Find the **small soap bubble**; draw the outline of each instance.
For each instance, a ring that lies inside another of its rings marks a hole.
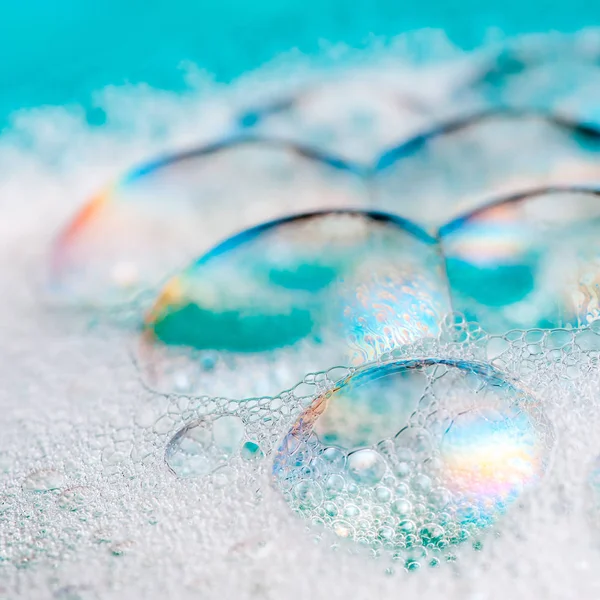
[[[382,478],[386,471],[386,466],[384,460],[376,451],[369,449],[361,449],[349,454],[347,462],[348,473],[357,483],[371,486],[381,481]]]
[[[63,474],[53,469],[42,469],[30,473],[25,479],[23,483],[23,489],[27,491],[42,492],[46,492],[56,490],[62,488],[65,483],[65,478]]]
[[[64,490],[57,499],[57,505],[64,510],[74,512],[84,509],[94,497],[94,490],[86,486],[76,486]]]
[[[241,452],[241,456],[244,460],[251,461],[256,461],[261,459],[265,456],[263,452],[259,445],[254,442],[248,441],[242,446]]]
[[[165,462],[174,474],[182,478],[196,478],[208,475],[227,464],[231,458],[237,455],[242,447],[245,430],[244,422],[238,417],[233,415],[219,416],[213,420],[205,420],[187,425],[174,436],[168,444],[165,453]]]
[[[381,541],[392,551],[401,551],[409,565],[419,563],[431,552],[438,553],[449,544],[457,544],[496,523],[516,499],[540,482],[548,467],[554,442],[553,430],[538,401],[503,378],[497,371],[483,364],[441,359],[397,360],[363,367],[314,399],[313,404],[299,416],[275,455],[272,473],[275,487],[283,490],[293,481],[296,493],[285,497],[294,512],[339,534],[376,548]],[[324,444],[345,454],[346,461],[330,468],[321,458]],[[362,428],[360,436],[355,436],[346,415],[353,415],[358,407]],[[328,500],[324,512],[314,510],[324,498],[335,498],[335,511]],[[379,398],[379,402],[366,404],[371,411],[360,410],[360,399]],[[296,441],[290,454],[289,437]],[[382,414],[388,427],[380,426]],[[418,427],[410,424],[422,420]]]
[[[492,106],[511,106],[548,111],[569,109],[569,114],[582,122],[597,123],[598,119],[594,98],[594,92],[600,82],[600,71],[598,67],[599,52],[597,47],[590,47],[576,39],[559,39],[550,36],[543,38],[517,40],[503,47],[488,58],[465,87],[460,89],[459,98],[481,98]]]

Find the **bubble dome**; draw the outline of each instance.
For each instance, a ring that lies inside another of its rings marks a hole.
[[[551,426],[534,397],[516,388],[487,366],[475,363],[432,359],[390,362],[356,371],[339,385],[318,397],[298,418],[278,449],[273,465],[273,479],[294,511],[324,524],[342,537],[349,537],[366,544],[384,547],[405,559],[408,568],[417,568],[430,552],[435,565],[448,547],[470,539],[476,541],[479,530],[492,526],[519,496],[541,479],[549,464],[554,438]]]

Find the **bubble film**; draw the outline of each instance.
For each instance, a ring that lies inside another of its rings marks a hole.
[[[503,333],[511,329],[578,327],[590,324],[599,317],[600,253],[598,238],[600,223],[600,194],[593,189],[549,189],[529,192],[498,200],[442,227],[440,237],[446,260],[447,272],[454,308],[480,323],[490,333]]]
[[[247,231],[223,243],[167,283],[148,314],[140,346],[139,363],[151,386],[160,390],[231,395],[235,388],[235,369],[255,368],[272,371],[272,382],[265,376],[263,389],[244,381],[244,389],[257,394],[274,393],[301,380],[304,374],[322,365],[363,364],[414,340],[437,335],[439,324],[449,307],[442,260],[433,239],[413,225],[386,214],[342,211],[306,215],[270,223]]]
[[[157,285],[172,272],[240,229],[289,214],[321,209],[363,205],[365,200],[361,182],[349,166],[336,159],[331,159],[290,143],[241,137],[153,162],[136,169],[100,193],[83,208],[59,237],[52,251],[50,289],[57,298],[99,306],[109,306],[130,300],[138,293]]]
[[[430,562],[434,565],[450,555],[448,548],[466,541],[476,542],[483,529],[494,525],[519,496],[540,482],[548,466],[555,435],[537,400],[501,377],[499,373],[484,365],[460,361],[428,359],[390,362],[361,369],[314,400],[286,435],[273,461],[273,479],[294,511],[333,530],[338,535],[393,552],[411,569]]]
[[[441,226],[447,219],[481,205],[490,196],[518,192],[529,187],[598,181],[600,174],[598,167],[600,137],[595,129],[577,124],[561,117],[554,117],[521,110],[485,111],[437,126],[384,153],[379,160],[374,181],[374,197],[377,208],[399,213],[433,227]]]

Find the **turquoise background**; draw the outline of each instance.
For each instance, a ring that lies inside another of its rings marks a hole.
[[[0,0],[0,126],[6,126],[8,115],[17,108],[45,105],[81,104],[90,108],[92,91],[107,85],[144,82],[159,88],[177,90],[185,87],[179,64],[187,59],[208,70],[220,81],[227,81],[247,70],[258,67],[283,51],[297,48],[309,55],[318,54],[321,41],[344,42],[353,47],[363,47],[371,34],[388,38],[403,32],[424,28],[443,29],[454,43],[468,49],[481,44],[490,28],[497,28],[507,35],[555,30],[569,32],[600,24],[600,3],[596,0],[573,0],[548,3],[544,0],[496,0],[492,2],[436,0],[261,0],[254,2],[235,0],[196,1],[184,0]]]

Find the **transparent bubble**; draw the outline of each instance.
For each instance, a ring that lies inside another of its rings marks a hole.
[[[362,182],[343,161],[331,160],[287,142],[240,138],[148,163],[132,171],[94,197],[77,215],[61,234],[51,250],[50,290],[58,299],[100,306],[119,304],[156,285],[173,271],[209,249],[216,243],[238,231],[270,219],[305,211],[365,205],[366,199]]]
[[[23,489],[28,491],[45,492],[59,489],[65,485],[65,478],[63,474],[53,469],[42,469],[30,473],[25,479],[23,483]]]
[[[208,419],[187,425],[174,436],[167,446],[165,453],[165,461],[169,468],[178,476],[184,478],[193,478],[202,477],[215,472],[221,467],[227,465],[231,458],[239,453],[245,436],[245,427],[243,422],[239,417],[231,415],[217,417],[213,420]]]
[[[425,124],[432,111],[426,100],[413,93],[401,88],[402,77],[388,70],[359,72],[355,69],[350,77],[338,74],[333,79],[308,86],[287,97],[277,99],[241,116],[241,125],[255,128],[262,133],[287,139],[299,140],[325,151],[353,160],[365,161],[368,165],[381,150],[403,138]]]
[[[275,487],[284,490],[291,485],[310,498],[300,500],[297,495],[285,496],[294,511],[341,534],[375,546],[383,540],[393,552],[399,552],[408,565],[453,544],[457,544],[495,524],[515,500],[539,482],[548,468],[554,441],[553,430],[540,405],[530,394],[517,388],[490,367],[481,364],[450,360],[427,359],[389,362],[362,367],[332,389],[324,392],[299,416],[275,455],[272,472]],[[346,461],[329,467],[320,458],[325,450],[333,447],[346,456]],[[335,510],[316,511],[316,506],[321,497],[335,497]]]
[[[357,450],[349,454],[347,461],[347,467],[350,477],[356,482],[362,484],[373,485],[380,482],[386,472],[386,465],[382,457],[375,451],[369,448]]]
[[[494,106],[513,106],[564,111],[581,121],[599,123],[600,115],[597,110],[595,98],[600,80],[600,45],[597,39],[546,37],[509,44],[485,59],[464,88],[459,89],[462,97],[478,96]]]
[[[445,254],[453,307],[478,323],[488,332],[502,334],[511,329],[578,327],[588,325],[600,316],[600,194],[594,190],[578,189],[553,189],[516,195],[487,205],[442,227],[440,234],[442,247]],[[559,331],[552,334],[553,339],[559,339]]]
[[[276,393],[301,381],[306,373],[341,364],[363,364],[418,338],[435,336],[449,305],[440,256],[433,239],[403,220],[378,213],[342,211],[331,213],[316,213],[274,222],[247,231],[223,243],[167,283],[146,318],[146,325],[139,344],[138,363],[149,386],[164,392],[177,391],[243,397]],[[254,373],[251,380],[245,379],[239,392],[235,387],[240,378],[232,376],[236,370]],[[203,357],[212,356],[211,370],[203,368]]]
[[[598,159],[600,148],[600,134],[594,130],[563,118],[515,110],[481,112],[439,125],[385,153],[380,158],[374,182],[375,205],[384,210],[400,213],[409,218],[437,227],[456,215],[478,207],[489,198],[502,194],[516,193],[528,188],[573,183],[596,182],[600,177]]]

